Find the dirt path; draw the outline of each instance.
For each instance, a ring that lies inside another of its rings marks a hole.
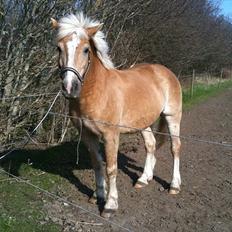
[[[160,191],[161,186],[166,188],[171,179],[172,169],[172,158],[169,149],[168,143],[157,153],[157,162],[154,174],[154,179],[149,186],[141,190],[136,190],[131,186],[142,171],[145,158],[145,152],[140,135],[129,135],[129,137],[124,137],[120,147],[118,184],[120,208],[112,220],[134,231],[157,231],[161,232],[176,231],[203,231],[232,232],[232,149],[201,143],[190,142],[182,140],[181,172],[182,178],[182,190],[180,194],[176,196],[169,195],[166,190]],[[211,140],[232,142],[232,88],[224,93],[216,97],[210,99],[194,107],[189,111],[184,113],[182,124],[182,135],[193,135],[197,138],[203,138]],[[56,218],[56,223],[61,223],[65,231],[124,231],[116,226],[106,224],[99,220],[70,206],[62,206],[57,202],[53,202],[47,205],[48,214]],[[76,202],[99,215],[98,207],[87,203],[88,196],[77,190],[73,184],[68,191],[71,200]],[[83,184],[93,189],[93,179],[91,170],[79,170],[74,173]],[[104,224],[85,225],[85,221]],[[80,222],[75,225],[76,221]]]

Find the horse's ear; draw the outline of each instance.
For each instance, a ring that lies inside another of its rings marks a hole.
[[[92,37],[93,36],[97,33],[97,31],[101,30],[103,26],[103,23],[102,23],[98,25],[93,27],[90,27],[86,29],[88,36]]]
[[[58,24],[57,20],[56,20],[53,18],[51,18],[51,24],[53,29],[57,29],[58,28]]]

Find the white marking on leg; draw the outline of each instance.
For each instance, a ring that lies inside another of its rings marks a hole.
[[[109,177],[109,189],[108,198],[104,208],[107,209],[117,209],[118,207],[118,194],[116,184],[116,175],[114,175]]]
[[[180,188],[181,182],[181,180],[179,168],[179,158],[175,157],[177,158],[174,158],[174,165],[173,174],[173,178],[171,183],[171,187]]]
[[[152,132],[150,127],[149,127],[145,130],[147,131],[143,131],[142,133],[144,140],[147,153],[144,169],[142,176],[138,180],[144,183],[147,184],[149,183],[147,182],[153,179],[153,171],[156,163],[156,159],[154,155],[156,145],[156,141],[154,136]],[[150,130],[149,133],[147,130]]]
[[[166,117],[168,124],[169,131],[171,135],[172,145],[172,152],[174,161],[173,162],[173,176],[171,184],[171,187],[177,188],[179,189],[181,184],[181,180],[179,166],[180,166],[179,163],[180,163],[179,156],[181,143],[180,138],[179,138],[175,136],[179,136],[180,132],[180,119],[181,115],[179,115],[179,117],[170,116],[166,116]]]
[[[139,181],[144,182],[142,183],[148,184],[148,180],[149,181],[153,179],[153,171],[156,161],[156,159],[154,155],[155,154],[147,153],[147,157],[146,158],[144,170],[142,175],[139,179]]]

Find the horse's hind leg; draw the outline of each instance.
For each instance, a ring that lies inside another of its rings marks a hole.
[[[147,154],[145,164],[144,170],[142,175],[137,181],[135,185],[135,188],[140,188],[145,187],[148,183],[149,181],[153,179],[153,172],[156,161],[156,159],[154,155],[154,153],[156,149],[156,141],[154,136],[152,132],[150,127],[149,126],[146,130],[142,131],[142,135],[145,143],[145,146]]]
[[[174,161],[173,175],[170,187],[169,193],[172,194],[178,194],[180,191],[181,179],[180,175],[179,166],[180,160],[179,162],[180,152],[181,142],[179,137],[180,133],[180,127],[181,113],[180,113],[173,115],[169,116],[165,116],[166,119],[168,124],[169,131],[171,135],[171,149]]]

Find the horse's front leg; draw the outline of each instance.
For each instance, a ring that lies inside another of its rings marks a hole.
[[[96,189],[93,194],[91,198],[90,196],[89,202],[95,204],[98,202],[100,203],[105,201],[106,193],[105,182],[103,168],[102,161],[102,157],[98,150],[93,150],[95,151],[89,151],[91,155],[91,160],[93,168],[95,173],[95,177]]]
[[[103,212],[101,214],[102,217],[109,218],[118,208],[118,195],[116,183],[117,171],[117,158],[119,142],[119,133],[115,131],[110,131],[104,135],[105,144],[106,164],[106,172],[108,180],[108,192],[106,204],[105,204]]]
[[[106,193],[104,176],[102,160],[102,157],[100,153],[99,152],[99,141],[98,137],[89,131],[85,128],[83,129],[82,140],[88,149],[89,152],[91,156],[91,162],[95,173],[95,177],[96,189],[92,197],[90,197],[89,202],[94,204],[97,203],[98,199],[101,203],[102,202],[105,200]]]

